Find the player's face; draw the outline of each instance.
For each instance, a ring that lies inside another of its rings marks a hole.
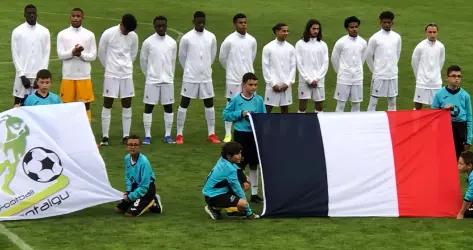
[[[167,29],[167,22],[164,20],[156,20],[154,23],[154,28],[156,32],[159,36],[165,36]]]
[[[394,20],[387,19],[384,19],[380,20],[380,22],[382,29],[386,31],[390,31],[392,29],[393,21]]]
[[[280,30],[276,30],[276,34],[277,40],[281,41],[285,41],[287,38],[289,32],[288,27],[289,26],[282,26]]]
[[[28,24],[33,25],[35,25],[37,20],[37,10],[34,8],[27,8],[24,13],[24,16]]]
[[[461,71],[451,71],[448,75],[448,80],[447,78],[448,84],[448,85],[456,87],[460,87],[461,83],[462,76]]]
[[[428,40],[433,42],[437,40],[438,32],[438,31],[437,27],[433,26],[428,26],[426,30],[426,35],[428,39]]]
[[[466,164],[463,158],[461,157],[459,157],[458,162],[458,167],[459,171],[464,172],[466,172],[472,169],[472,164]]]
[[[318,24],[313,24],[310,28],[310,37],[312,38],[316,38],[318,35],[320,31],[320,25]]]
[[[245,18],[238,18],[234,24],[237,32],[243,35],[246,34],[247,30],[247,19]]]
[[[138,139],[128,139],[127,142],[126,147],[127,145],[127,151],[133,156],[139,153],[140,151],[140,140]]]
[[[128,34],[130,31],[129,32],[121,22],[120,24],[120,30],[123,35],[128,35]]]
[[[243,89],[242,90],[244,94],[250,95],[254,94],[257,88],[257,80],[254,80],[250,79],[243,85]]]
[[[79,28],[82,25],[83,17],[84,19],[83,14],[81,11],[72,11],[71,14],[70,18],[71,26],[75,28]]]
[[[198,17],[194,19],[193,22],[195,30],[199,32],[203,32],[203,31],[205,27],[205,23],[206,23],[205,17]]]
[[[241,150],[239,153],[234,155],[230,157],[229,161],[233,163],[240,163],[241,161],[242,156],[241,154]]]
[[[357,37],[358,35],[359,28],[359,24],[356,22],[352,22],[348,24],[347,31],[349,35],[349,36],[353,37]]]
[[[39,92],[42,93],[47,93],[51,85],[51,79],[49,78],[39,78],[36,82],[37,87]]]

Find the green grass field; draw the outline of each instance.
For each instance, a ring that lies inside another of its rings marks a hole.
[[[184,145],[166,145],[160,141],[164,132],[161,107],[155,109],[152,133],[154,141],[152,145],[143,147],[143,151],[151,161],[158,177],[157,184],[166,212],[161,215],[148,215],[133,219],[123,217],[112,212],[114,204],[106,204],[65,216],[31,221],[6,222],[1,224],[35,249],[154,249],[163,248],[186,249],[266,248],[271,249],[306,249],[310,248],[341,249],[407,248],[436,249],[470,249],[473,220],[398,218],[314,218],[264,219],[256,221],[226,220],[217,222],[210,220],[203,210],[204,202],[200,191],[206,176],[218,157],[220,148],[205,141],[207,135],[202,101],[193,101],[187,116]],[[38,7],[38,22],[50,29],[52,41],[50,68],[54,77],[53,91],[57,93],[60,77],[60,63],[57,59],[55,41],[58,32],[69,26],[69,11],[74,7],[82,7],[85,11],[84,26],[96,33],[97,42],[104,29],[117,24],[121,15],[127,12],[135,14],[139,22],[137,32],[141,42],[153,32],[151,21],[155,15],[164,15],[168,17],[169,34],[175,38],[191,29],[192,13],[202,9],[207,15],[207,28],[217,35],[218,46],[232,30],[232,16],[239,11],[248,15],[249,32],[258,40],[258,54],[255,64],[256,73],[262,80],[261,65],[261,51],[263,46],[273,39],[271,29],[276,22],[287,22],[290,30],[289,40],[293,45],[299,39],[308,18],[316,17],[322,22],[324,38],[331,50],[336,40],[345,33],[342,22],[346,16],[355,15],[362,20],[360,34],[366,40],[379,29],[377,17],[382,10],[392,10],[396,15],[394,29],[402,35],[403,47],[400,63],[398,109],[411,109],[415,83],[410,64],[411,54],[416,44],[424,38],[424,25],[432,21],[439,25],[439,38],[446,47],[446,65],[459,64],[463,69],[465,89],[473,93],[470,83],[473,73],[473,48],[469,40],[473,35],[470,24],[473,4],[467,1],[454,0],[412,1],[346,1],[311,1],[305,0],[243,1],[160,1],[142,0],[134,2],[119,0],[90,1],[50,0],[33,3]],[[0,95],[0,111],[11,108],[13,99],[11,95],[14,72],[10,49],[10,36],[12,29],[24,21],[23,8],[29,1],[5,1],[0,11],[0,55]],[[121,144],[121,109],[116,102],[112,113],[111,146],[99,149],[107,165],[109,177],[114,187],[120,190],[124,188],[122,158],[126,150]],[[132,133],[143,135],[142,114],[143,76],[136,62],[134,77],[137,97],[133,101],[133,116]],[[213,76],[216,95],[217,134],[223,138],[223,124],[221,112],[225,104],[224,93],[224,72],[219,64],[215,62]],[[100,118],[103,69],[97,60],[93,67],[96,101],[93,105],[93,130],[97,139],[101,137]],[[331,66],[326,81],[327,100],[324,110],[333,111],[336,105],[332,99],[335,83],[335,75]],[[0,233],[0,249],[17,249],[8,238]],[[361,109],[366,110],[370,76],[365,66],[365,98]],[[180,66],[176,66],[176,98],[179,94],[182,74]],[[380,101],[378,108],[386,109],[386,101]],[[260,80],[260,94],[265,86]],[[289,110],[296,111],[296,102]],[[261,211],[261,206],[256,206],[256,211]]]

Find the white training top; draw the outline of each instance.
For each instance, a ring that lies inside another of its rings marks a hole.
[[[192,28],[192,30],[183,35],[180,41],[179,48],[179,61],[184,71],[183,76],[183,82],[192,83],[212,83],[212,70],[211,66],[215,59],[217,51],[217,44],[215,35],[205,29],[201,33]]]
[[[432,42],[427,39],[425,39],[416,46],[412,55],[412,60],[411,62],[415,77],[416,77],[416,87],[426,89],[437,89],[441,88],[442,82],[441,76],[441,72],[445,59],[445,48],[443,44],[439,41]]]
[[[297,42],[295,46],[297,66],[299,73],[299,84],[310,84],[314,80],[318,81],[317,87],[324,87],[324,81],[328,68],[329,61],[328,50],[327,44],[323,40],[319,41],[315,38],[311,38],[307,43],[302,39]]]
[[[278,84],[284,83],[289,86],[295,82],[296,68],[296,63],[295,48],[291,44],[286,41],[281,42],[275,39],[264,46],[262,53],[262,66],[264,79],[267,85],[272,87]]]
[[[11,38],[11,45],[12,57],[16,72],[16,77],[25,76],[28,78],[35,78],[38,71],[42,69],[47,69],[50,55],[50,34],[48,29],[38,23],[35,25],[30,25],[26,22],[14,28]]]
[[[136,33],[132,31],[125,35],[122,34],[120,30],[120,24],[104,31],[100,39],[98,51],[98,56],[102,65],[105,67],[105,77],[117,78],[122,79],[132,78],[133,68],[133,63],[136,58],[138,50],[138,37]]]
[[[82,27],[76,28],[71,26],[58,33],[57,38],[57,53],[60,60],[62,60],[62,79],[75,80],[91,79],[91,63],[89,62],[96,60],[97,52],[95,36],[92,32]],[[84,49],[79,57],[71,55],[73,50],[77,44],[82,46]]]
[[[256,56],[257,50],[257,43],[255,38],[249,34],[242,35],[235,31],[226,37],[222,43],[220,49],[219,60],[222,66],[226,71],[226,83],[229,84],[239,85],[242,81],[243,74],[250,72],[254,72],[253,62]]]
[[[175,66],[177,50],[177,44],[175,40],[166,34],[165,36],[161,36],[155,33],[150,36],[143,42],[140,55],[140,63],[142,71],[146,79],[146,84],[174,83],[174,78]]]
[[[363,64],[365,60],[365,53],[367,46],[366,42],[361,36],[354,37],[348,36],[350,35],[346,35],[337,40],[334,46],[332,53],[331,59],[332,63],[334,69],[337,74],[337,84],[344,84],[348,85],[357,84],[357,85],[362,84],[363,76]]]
[[[399,34],[393,31],[386,31],[383,29],[377,32],[369,39],[367,47],[366,57],[366,61],[368,66],[370,70],[373,74],[373,79],[381,79],[385,80],[396,79],[398,78],[398,62],[400,57],[401,49],[401,38]]]

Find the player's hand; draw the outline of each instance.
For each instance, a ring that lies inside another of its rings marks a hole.
[[[318,81],[317,80],[313,80],[309,85],[311,86],[309,87],[316,88],[318,85]]]
[[[451,111],[454,109],[453,105],[449,104],[447,104],[447,105],[443,107],[443,109]]]
[[[282,92],[287,90],[289,86],[286,84],[282,84],[281,90]]]
[[[248,117],[249,112],[247,111],[243,111],[242,114],[243,117]]]
[[[81,55],[82,50],[83,52],[83,47],[81,45],[77,44],[77,46],[76,44],[72,52],[73,57],[74,56],[80,57]]]
[[[249,182],[245,182],[244,181],[243,186],[244,191],[248,191],[249,190],[251,186]]]
[[[272,87],[273,91],[278,92],[282,91],[281,90],[280,86],[281,85],[277,84]]]
[[[123,200],[128,201],[129,201],[128,195],[129,194],[125,193],[123,195]]]
[[[464,151],[468,151],[470,149],[470,145],[468,144],[464,144]]]
[[[463,213],[459,213],[459,215],[458,213],[456,219],[460,219],[459,220],[464,218],[464,214]]]
[[[29,79],[25,76],[21,76],[20,79],[21,77],[22,85],[25,87],[23,88],[29,89],[31,87],[31,83]]]

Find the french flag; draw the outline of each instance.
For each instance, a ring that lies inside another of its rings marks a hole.
[[[354,217],[372,216],[391,217],[455,217],[461,207],[461,190],[454,149],[450,116],[449,111],[431,110],[416,111],[299,114],[253,114],[251,119],[261,165],[264,199],[263,216],[283,217],[292,216],[298,217],[307,216]]]

